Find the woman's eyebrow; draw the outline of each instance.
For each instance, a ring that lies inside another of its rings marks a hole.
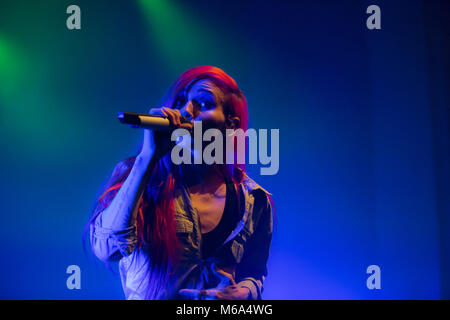
[[[199,89],[196,93],[196,95],[200,95],[202,97],[207,96],[211,96],[215,101],[215,96],[213,92],[206,89]]]
[[[202,89],[198,90],[198,93],[206,93],[208,95],[213,95],[213,92],[206,89]]]

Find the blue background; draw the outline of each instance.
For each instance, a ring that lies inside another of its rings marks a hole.
[[[123,299],[120,279],[82,249],[81,236],[99,187],[109,175],[115,163],[136,153],[142,132],[120,125],[114,116],[120,110],[144,112],[157,103],[166,89],[184,70],[197,65],[217,65],[235,78],[248,99],[251,128],[280,128],[280,170],[276,176],[259,176],[259,166],[248,166],[248,175],[272,193],[276,212],[276,221],[264,299],[450,299],[449,110],[449,4],[445,1],[244,1],[152,1],[3,1],[0,5],[0,81],[2,197],[0,228],[2,255],[0,267],[0,299]],[[71,4],[80,5],[82,30],[66,29],[66,7]],[[81,290],[68,290],[66,268],[73,263],[81,267]],[[381,267],[381,290],[368,290],[366,268],[373,263]],[[381,7],[381,30],[368,30],[366,9],[371,3]]]

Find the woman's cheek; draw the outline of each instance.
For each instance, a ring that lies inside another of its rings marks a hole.
[[[209,110],[201,113],[201,115],[195,120],[200,121],[202,121],[202,125],[203,131],[208,130],[206,129],[213,128],[222,129],[225,123],[225,117],[221,111],[217,110]]]

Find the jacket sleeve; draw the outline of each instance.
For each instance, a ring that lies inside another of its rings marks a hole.
[[[263,285],[267,272],[267,263],[272,237],[273,228],[272,207],[268,195],[260,190],[261,197],[255,199],[253,215],[257,214],[255,221],[255,230],[246,243],[244,253],[241,261],[236,268],[236,277],[238,286],[249,288],[250,292],[249,299],[258,300],[262,299]]]
[[[90,225],[90,242],[93,253],[101,260],[105,262],[120,260],[124,256],[130,255],[137,245],[136,220],[125,215],[125,212],[113,212],[109,211],[109,206],[98,214]],[[115,166],[111,176],[119,176],[124,174],[134,165],[134,158],[128,158]],[[102,195],[109,198],[110,202],[117,194],[120,188],[107,191]],[[104,216],[113,214],[106,219]],[[100,202],[96,204],[99,206]]]
[[[90,227],[90,239],[92,250],[97,257],[104,262],[110,262],[120,260],[123,256],[127,256],[131,254],[137,245],[137,240],[136,227],[135,225],[122,229],[107,227],[104,226],[102,222],[102,214],[105,212],[101,212]]]

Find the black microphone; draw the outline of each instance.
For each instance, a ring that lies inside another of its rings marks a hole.
[[[137,128],[141,128],[155,130],[171,130],[175,128],[171,125],[169,119],[165,117],[158,115],[153,115],[141,113],[127,112],[118,112],[118,118],[121,123],[130,125],[132,127]],[[182,116],[180,119],[181,123],[190,123],[190,120]]]

